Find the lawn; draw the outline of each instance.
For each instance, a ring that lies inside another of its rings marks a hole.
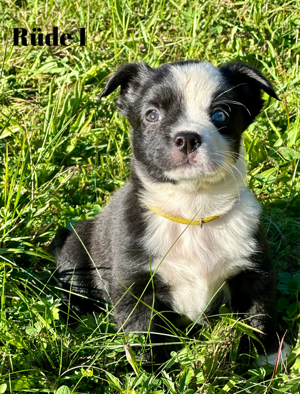
[[[0,0],[1,29],[0,94],[0,393],[122,393],[126,394],[167,393],[176,394],[211,393],[300,393],[300,302],[299,298],[300,282],[300,64],[300,1],[266,0],[149,1],[111,0],[104,1],[36,0]],[[107,304],[99,314],[78,317],[77,325],[73,324],[62,307],[54,259],[47,248],[59,226],[71,227],[78,220],[92,217],[103,209],[114,191],[124,184],[129,177],[130,147],[128,123],[116,112],[113,100],[119,93],[114,93],[101,101],[97,99],[108,78],[121,63],[146,61],[152,68],[166,62],[186,59],[207,60],[218,66],[231,60],[238,60],[257,66],[272,83],[281,101],[267,98],[265,108],[244,134],[244,143],[248,167],[247,182],[263,206],[263,220],[278,273],[278,305],[281,331],[293,346],[293,351],[284,366],[274,371],[271,367],[259,367],[254,363],[256,338],[247,323],[221,309],[219,318],[213,319],[193,335],[173,329],[170,334],[173,345],[172,358],[157,369],[145,368],[139,361],[145,345],[145,337],[116,331],[113,322],[113,309]],[[40,28],[44,36],[58,26],[59,34],[66,33],[72,35],[69,46],[13,45],[14,28],[23,28],[32,34],[34,28]],[[86,46],[80,46],[80,28],[86,28]],[[240,346],[240,337],[247,337],[249,345],[246,352]]]

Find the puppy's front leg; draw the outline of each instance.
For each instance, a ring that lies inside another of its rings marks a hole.
[[[147,336],[148,342],[152,344],[152,350],[149,346],[143,356],[143,361],[150,361],[161,362],[167,359],[166,347],[162,344],[166,342],[166,338],[164,335],[166,332],[164,317],[168,319],[171,317],[162,312],[170,308],[160,301],[163,287],[158,285],[157,280],[152,284],[150,280],[150,274],[146,275],[140,275],[136,278],[136,282],[130,285],[120,284],[115,288],[114,295],[114,301],[115,305],[114,310],[115,319],[118,329],[124,329],[125,331]]]

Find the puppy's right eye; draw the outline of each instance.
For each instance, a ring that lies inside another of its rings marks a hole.
[[[148,111],[145,116],[147,121],[152,122],[156,122],[161,120],[161,116],[158,111],[153,109],[153,110]]]

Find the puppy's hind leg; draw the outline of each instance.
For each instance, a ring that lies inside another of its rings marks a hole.
[[[279,341],[277,335],[278,326],[277,321],[276,288],[276,275],[274,271],[263,272],[245,271],[229,281],[232,299],[231,303],[233,310],[244,314],[249,324],[263,333],[263,334],[255,332],[255,334],[263,345],[264,349],[259,346],[259,352],[260,354],[258,364],[267,364],[265,363],[275,364],[279,346]],[[290,351],[290,345],[283,343],[282,355],[284,360]],[[264,351],[267,353],[267,360],[266,357]]]
[[[93,220],[79,222],[76,226],[74,231],[70,231],[66,229],[60,229],[57,233],[50,246],[50,250],[54,254],[57,264],[58,274],[60,286],[62,290],[61,296],[68,309],[70,309],[79,314],[85,314],[88,312],[92,312],[98,309],[92,299],[102,300],[102,292],[95,280],[97,278],[95,265],[92,263],[89,250],[90,248],[91,233],[93,230]]]

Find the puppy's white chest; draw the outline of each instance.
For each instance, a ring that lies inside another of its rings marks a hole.
[[[157,272],[164,282],[169,286],[173,309],[179,313],[183,313],[192,320],[197,320],[199,316],[205,309],[215,294],[222,285],[222,292],[225,302],[230,296],[227,284],[223,285],[229,277],[233,276],[245,268],[251,268],[250,256],[255,249],[255,242],[252,235],[258,223],[259,209],[258,204],[249,191],[245,196],[249,206],[244,207],[245,201],[229,213],[211,222],[204,224],[202,228],[198,225],[192,225],[188,226],[168,220],[156,214],[151,215],[148,219],[148,229],[144,244],[151,253],[151,269]]]

